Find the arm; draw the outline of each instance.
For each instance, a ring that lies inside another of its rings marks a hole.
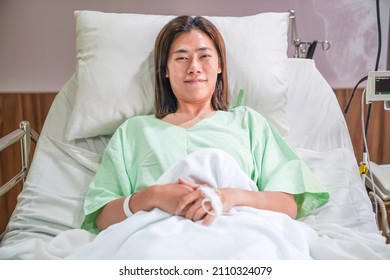
[[[247,206],[255,208],[279,212],[284,213],[295,219],[297,214],[297,205],[293,195],[288,193],[268,191],[260,192],[249,191],[245,190],[233,189],[222,189],[222,201],[225,205],[224,201],[235,201],[235,206]]]
[[[220,188],[221,195],[221,199],[223,206],[223,211],[228,211],[234,206],[247,206],[259,209],[274,211],[284,213],[295,219],[297,214],[297,205],[293,195],[281,192],[259,192],[229,188]],[[198,191],[190,194],[183,198],[175,212],[178,215],[182,215],[189,219],[196,221],[199,220],[204,219],[203,224],[207,225],[211,223],[214,217],[206,213],[201,206],[201,202],[203,198],[202,194]]]
[[[158,208],[173,215],[179,202],[182,198],[195,190],[195,184],[184,184],[182,179],[179,179],[178,183],[175,183],[163,185],[154,185],[147,188],[140,192],[135,193],[131,198],[129,202],[129,207],[132,213],[135,213],[139,211],[149,211],[155,208]],[[111,225],[122,221],[127,218],[123,210],[123,204],[126,197],[121,197],[110,202],[105,205],[100,212],[97,218],[96,223],[99,229],[101,230],[105,229]]]

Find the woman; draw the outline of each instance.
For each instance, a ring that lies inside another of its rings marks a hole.
[[[165,170],[179,160],[197,150],[211,147],[220,149],[231,155],[243,170],[256,184],[260,191],[241,190],[233,186],[220,189],[219,194],[223,212],[229,211],[233,206],[246,206],[285,213],[294,219],[305,215],[328,201],[328,194],[318,183],[305,165],[297,157],[262,116],[247,107],[238,107],[229,110],[225,47],[222,37],[216,27],[203,17],[180,16],[169,22],[160,32],[156,40],[155,49],[156,84],[155,89],[155,115],[134,117],[128,120],[116,131],[107,147],[103,157],[102,164],[93,181],[86,196],[85,205],[86,218],[84,228],[97,232],[123,220],[134,213],[158,208],[171,214],[180,216],[209,225],[214,218],[212,204],[201,205],[205,195],[198,187],[208,182],[192,182],[179,178],[177,182],[161,185],[154,184]]]

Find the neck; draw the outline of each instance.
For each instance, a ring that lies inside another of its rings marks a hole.
[[[191,104],[191,105],[184,104],[180,104],[177,109],[176,114],[186,115],[190,117],[195,117],[210,113],[215,111],[212,107],[210,103],[206,103],[208,104],[199,104],[195,105]]]
[[[206,106],[179,106],[178,111],[177,109],[176,113],[169,114],[161,119],[165,121],[174,125],[181,126],[179,127],[189,128],[205,118],[211,117],[215,112],[210,103]]]

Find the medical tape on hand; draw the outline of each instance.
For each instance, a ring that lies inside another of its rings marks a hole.
[[[199,187],[199,189],[202,193],[205,198],[202,201],[202,207],[206,213],[210,215],[215,216],[221,215],[223,211],[223,207],[222,202],[220,196],[217,191],[213,188],[205,186],[203,186]],[[209,201],[211,205],[214,211],[214,212],[209,211],[206,207],[205,204]]]

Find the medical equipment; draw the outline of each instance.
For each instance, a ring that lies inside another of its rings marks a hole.
[[[368,75],[367,85],[366,102],[368,104],[375,101],[384,101],[384,110],[390,110],[390,71],[370,71]]]
[[[381,225],[383,229],[384,235],[390,237],[390,233],[387,215],[387,210],[385,205],[385,201],[389,201],[390,197],[390,169],[387,168],[387,165],[380,166],[370,160],[370,155],[367,142],[366,131],[367,126],[364,121],[364,99],[366,99],[366,103],[370,103],[373,101],[387,100],[387,94],[390,93],[389,72],[384,71],[380,72],[376,71],[371,71],[368,76],[368,81],[367,86],[363,91],[361,101],[361,120],[363,135],[364,149],[362,162],[360,164],[360,173],[365,186],[368,188],[370,197],[373,202],[375,212],[378,213],[379,209],[381,216]],[[385,174],[388,169],[389,175]],[[386,102],[385,104],[385,110],[386,108]]]
[[[387,211],[384,202],[389,201],[390,199],[390,165],[379,165],[369,160],[369,152],[366,151],[364,160],[362,166],[368,168],[362,173],[366,174],[363,177],[366,187],[371,190],[370,195],[375,204],[379,204],[379,210],[381,211],[382,223],[385,235],[390,236],[390,232],[388,222]],[[370,71],[368,75],[366,91],[365,93],[366,99],[366,103],[369,104],[372,102],[383,101],[385,110],[390,110],[390,71]]]
[[[372,172],[374,184],[377,186],[376,191],[380,198],[385,201],[390,201],[390,164],[385,164],[379,165],[374,162],[370,161],[370,167],[369,172]],[[367,182],[367,186],[369,186],[371,190],[372,188],[372,184],[371,180]]]
[[[390,247],[378,230],[372,206],[360,177],[347,125],[333,91],[316,67],[313,59],[286,58],[287,43],[288,13],[266,13],[247,17],[211,17],[225,38],[229,71],[230,100],[234,105],[241,88],[246,92],[241,103],[256,110],[266,118],[306,164],[330,194],[329,202],[298,221],[270,211],[258,211],[251,209],[240,216],[217,216],[215,225],[206,228],[157,210],[152,213],[138,213],[116,226],[132,231],[122,236],[134,250],[119,246],[103,248],[109,253],[120,253],[123,258],[172,258],[184,255],[188,257],[211,259],[218,253],[218,258],[239,258],[243,259],[270,258],[298,256],[317,259],[390,259]],[[100,164],[103,152],[113,132],[125,118],[152,112],[153,66],[151,58],[155,35],[172,16],[113,14],[79,10],[76,14],[78,68],[56,96],[39,137],[32,162],[15,210],[0,244],[0,259],[63,259],[95,244],[96,236],[80,228],[84,218],[83,203],[86,190]],[[180,237],[200,235],[201,244],[197,247]],[[205,248],[219,248],[206,254]],[[220,232],[224,233],[224,238],[216,238]],[[233,241],[226,246],[226,237]],[[92,258],[95,254],[83,251]],[[262,42],[274,40],[270,45]],[[257,240],[248,245],[247,240]],[[122,240],[113,238],[112,243]]]
[[[365,182],[366,187],[370,190],[369,195],[374,204],[376,213],[380,213],[380,221],[382,230],[384,235],[390,237],[390,231],[388,221],[388,211],[385,204],[390,202],[390,165],[388,164],[379,165],[374,162],[370,161],[368,164],[367,174],[363,176],[364,184]]]
[[[290,19],[291,25],[290,38],[290,42],[294,47],[294,53],[293,57],[298,58],[305,58],[312,59],[317,45],[320,44],[322,48],[322,50],[326,51],[330,49],[331,45],[329,41],[325,40],[321,41],[315,40],[311,42],[303,41],[299,39],[298,35],[296,19],[295,12],[294,10],[290,10]]]

